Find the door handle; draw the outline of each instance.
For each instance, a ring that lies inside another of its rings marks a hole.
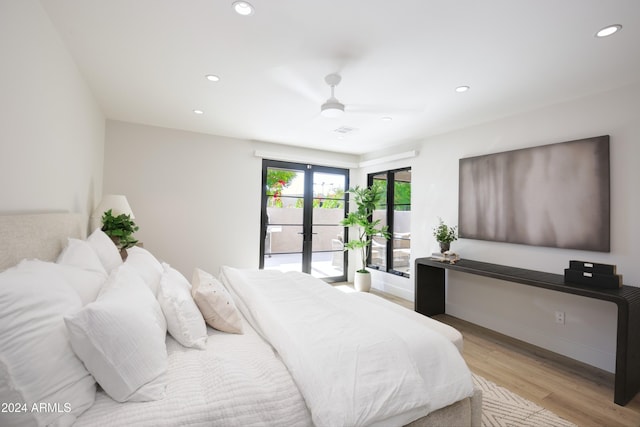
[[[301,232],[299,232],[296,234],[303,235],[303,241],[311,241],[312,239],[312,235],[316,235],[319,233],[315,232],[307,233]]]

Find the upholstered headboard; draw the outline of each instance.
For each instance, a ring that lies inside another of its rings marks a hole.
[[[86,238],[87,220],[86,215],[70,213],[43,213],[41,214],[6,215],[0,215],[0,272],[16,264],[24,258],[35,258],[48,261],[55,260],[62,249],[66,244],[68,237],[79,238]]]

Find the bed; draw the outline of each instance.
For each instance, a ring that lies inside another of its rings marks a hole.
[[[6,343],[0,349],[0,394],[3,406],[0,416],[0,425],[154,426],[197,425],[251,426],[264,425],[271,426],[345,425],[480,426],[482,393],[466,383],[467,369],[461,360],[462,338],[459,331],[369,294],[343,293],[329,285],[301,273],[288,274],[223,267],[219,278],[237,306],[241,333],[226,333],[206,325],[206,339],[199,348],[187,348],[164,329],[162,348],[149,356],[149,362],[159,354],[166,354],[163,371],[156,379],[162,379],[162,398],[154,400],[144,400],[159,390],[148,383],[119,397],[104,390],[111,378],[104,378],[95,385],[94,358],[82,359],[84,349],[69,343],[56,343],[49,358],[40,355],[23,376],[33,377],[43,364],[63,379],[72,377],[54,366],[53,350],[92,372],[74,375],[74,386],[83,392],[77,403],[68,402],[73,396],[66,388],[60,392],[60,379],[43,385],[40,378],[27,378],[27,385],[20,389],[19,367],[12,370],[11,359],[31,357],[24,334],[14,338],[10,333],[11,311],[1,312],[0,341]],[[29,269],[49,268],[72,239],[78,245],[86,240],[86,219],[81,214],[0,215],[0,288],[0,305],[19,306],[22,300],[7,291],[7,286],[18,286],[1,276],[15,276],[22,281]],[[105,289],[73,297],[66,295],[66,287],[47,276],[48,290],[59,286],[59,293],[47,299],[47,310],[61,305],[67,323],[71,313],[91,304]],[[421,340],[422,335],[432,336],[439,345],[429,351]],[[144,355],[143,337],[127,344]],[[63,336],[76,337],[77,332],[68,324]],[[135,260],[150,256],[141,251],[128,258]],[[28,311],[18,309],[15,318],[29,316]],[[55,333],[65,328],[60,314]],[[11,340],[22,340],[14,355]],[[138,400],[129,398],[143,390],[148,393]],[[441,366],[433,373],[425,374],[432,366]],[[42,398],[42,388],[54,390]],[[373,354],[380,365],[370,365]],[[171,268],[165,263],[163,279]],[[368,319],[371,325],[362,326],[361,319]],[[36,257],[43,261],[20,261]],[[28,297],[38,299],[37,290]],[[393,329],[402,329],[403,333],[393,334]],[[41,339],[53,339],[54,332]],[[326,311],[340,310],[330,316]],[[367,334],[376,338],[368,342]],[[63,307],[69,297],[69,307]]]

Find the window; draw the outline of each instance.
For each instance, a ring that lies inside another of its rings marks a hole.
[[[376,173],[368,175],[368,185],[382,188],[384,195],[373,216],[374,220],[379,219],[382,225],[388,225],[392,238],[388,240],[380,237],[374,237],[368,263],[369,267],[399,275],[409,277],[411,240],[410,226],[411,218],[411,168],[400,169]]]

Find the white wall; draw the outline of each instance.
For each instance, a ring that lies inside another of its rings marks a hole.
[[[65,211],[89,213],[101,195],[102,185],[105,119],[71,57],[39,2],[34,0],[0,1],[0,93],[0,212]]]
[[[221,265],[257,268],[259,261],[261,159],[253,155],[256,150],[282,156],[306,158],[312,163],[329,161],[355,163],[355,157],[257,142],[113,121],[108,121],[105,156],[104,194],[126,194],[141,230],[135,234],[153,254],[169,263],[190,278],[194,267],[199,267],[217,275]]]
[[[457,224],[458,192],[458,162],[460,158],[602,135],[610,134],[611,176],[611,253],[599,253],[460,239],[451,248],[465,258],[561,274],[571,258],[616,264],[627,285],[640,286],[640,224],[635,215],[640,209],[640,192],[637,187],[640,182],[640,145],[638,141],[640,134],[640,84],[605,93],[427,139],[416,147],[420,152],[417,159],[380,165],[359,171],[358,178],[363,183],[367,173],[397,167],[412,166],[413,193],[412,208],[412,253],[414,257],[427,256],[438,249],[431,232],[440,215],[448,224]],[[610,303],[449,271],[447,306],[448,313],[613,372],[615,367],[616,305]],[[413,299],[413,278],[405,279],[377,273],[374,278],[374,286]],[[565,311],[566,325],[555,324],[554,311]]]

